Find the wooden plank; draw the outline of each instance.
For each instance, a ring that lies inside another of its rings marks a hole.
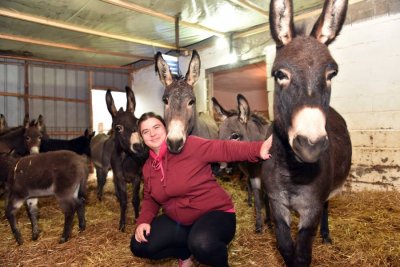
[[[0,39],[2,39],[21,42],[31,44],[46,46],[52,47],[83,52],[87,52],[96,54],[100,54],[116,56],[125,58],[142,59],[153,61],[153,57],[149,57],[140,55],[136,55],[127,53],[124,53],[109,51],[100,50],[75,46],[63,43],[59,43],[46,41],[18,36],[14,35],[2,34],[0,32]]]
[[[99,36],[118,40],[141,44],[148,45],[156,47],[172,49],[176,49],[176,47],[172,45],[139,38],[135,37],[131,37],[120,35],[108,33],[87,28],[58,21],[32,15],[24,13],[12,11],[0,8],[0,15],[12,18],[31,22],[63,29],[78,32]]]
[[[89,64],[73,63],[61,62],[49,60],[46,60],[28,57],[14,56],[12,56],[0,55],[0,58],[7,58],[11,59],[24,60],[32,62],[36,62],[47,63],[57,65],[70,66],[74,66],[87,67],[94,68],[111,69],[130,70],[134,69],[130,66],[124,67],[119,66],[105,65],[97,65]],[[17,63],[8,63],[11,64],[19,64]],[[1,65],[5,62],[0,62]]]

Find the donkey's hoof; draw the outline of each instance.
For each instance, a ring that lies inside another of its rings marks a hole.
[[[17,239],[16,237],[16,240],[18,244],[18,245],[22,245],[23,244],[23,240],[22,237],[18,237]]]
[[[82,232],[86,229],[86,224],[85,223],[81,225],[79,225],[79,231]]]
[[[261,234],[262,232],[262,227],[256,227],[255,232],[257,234]]]
[[[35,241],[39,238],[40,232],[36,232],[38,233],[33,233],[32,236],[32,240]]]
[[[61,237],[59,241],[59,244],[65,243],[68,239],[69,238]]]
[[[125,232],[125,224],[120,224],[119,229],[121,232]]]
[[[13,234],[17,243],[19,244],[17,245],[22,245],[23,243],[23,239],[20,233],[18,232],[20,231],[15,231]]]
[[[325,244],[332,244],[333,243],[331,238],[329,236],[327,237],[322,237],[322,243]]]

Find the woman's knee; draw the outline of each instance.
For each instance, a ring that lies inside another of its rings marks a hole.
[[[192,254],[200,263],[213,266],[227,266],[228,256],[227,249],[227,245],[223,242],[219,242],[216,240],[212,241],[208,240],[202,240],[196,239],[198,240],[191,240],[189,243],[189,249]]]
[[[141,243],[137,242],[134,236],[133,236],[131,240],[130,246],[131,252],[132,252],[134,256],[144,258],[149,258],[150,253],[149,252],[149,247],[147,243]]]

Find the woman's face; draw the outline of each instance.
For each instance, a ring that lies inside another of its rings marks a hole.
[[[158,153],[161,146],[164,141],[165,141],[166,137],[166,130],[164,126],[161,121],[156,118],[148,118],[148,119],[140,123],[140,132],[145,144],[152,150],[156,153]]]

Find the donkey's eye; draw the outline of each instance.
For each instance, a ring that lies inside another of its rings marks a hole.
[[[189,101],[188,105],[190,106],[194,105],[196,101],[193,99]]]
[[[30,141],[32,139],[28,136],[26,136],[25,139],[26,141]]]
[[[168,105],[168,98],[167,97],[163,97],[162,100],[165,105]]]
[[[291,75],[289,71],[283,69],[279,69],[275,71],[272,74],[275,79],[275,82],[279,84],[278,85],[285,88],[286,87],[287,87],[290,81]]]
[[[274,76],[276,80],[282,80],[287,79],[289,78],[287,74],[286,74],[282,71],[280,70],[278,70],[274,72],[273,76]]]
[[[116,125],[115,128],[116,132],[120,132],[119,133],[123,131],[124,127],[121,125]]]
[[[326,79],[329,81],[337,75],[338,71],[336,70],[329,70],[331,71],[327,71],[326,75]]]
[[[240,134],[236,133],[232,133],[231,137],[229,138],[232,140],[240,140],[241,136]]]

